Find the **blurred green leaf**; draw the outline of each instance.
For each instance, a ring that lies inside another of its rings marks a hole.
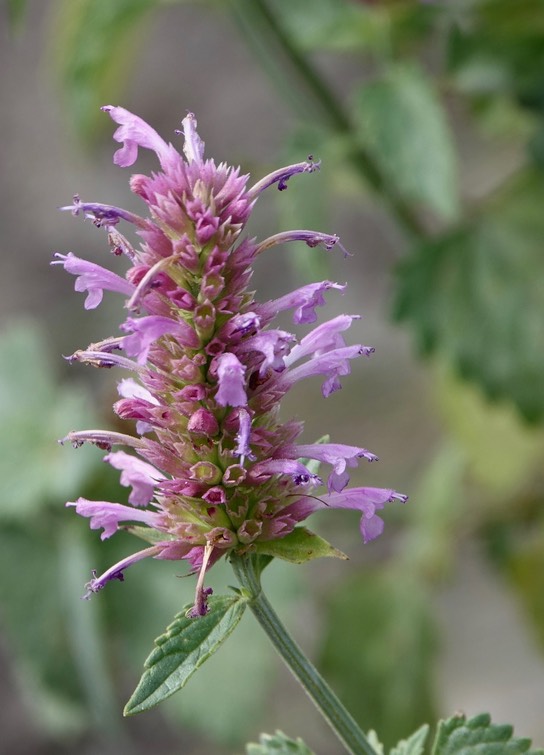
[[[137,687],[125,707],[124,715],[132,715],[149,709],[184,687],[187,681],[204,662],[218,649],[237,626],[245,610],[245,602],[238,597],[224,596],[218,596],[209,598],[209,612],[204,616],[196,618],[188,618],[186,614],[192,605],[187,605],[176,617],[165,633],[155,640],[156,647],[146,660],[144,673]]]
[[[293,740],[280,731],[276,731],[275,735],[261,734],[259,738],[259,744],[249,743],[246,747],[246,751],[247,755],[314,755],[312,751],[308,748],[300,738]]]
[[[543,755],[544,750],[540,749],[530,750],[531,740],[523,738],[512,738],[513,728],[509,725],[502,725],[492,724],[489,714],[481,714],[468,720],[464,715],[457,715],[447,720],[440,721],[438,727],[431,755],[464,755],[471,752],[477,752],[481,755],[520,755],[525,752],[529,755]]]
[[[291,35],[305,49],[325,49],[345,52],[351,50],[365,50],[381,52],[390,46],[390,17],[387,9],[354,4],[345,0],[292,0],[288,3],[277,0],[272,5],[277,14],[281,14],[282,20]]]
[[[115,101],[132,63],[138,48],[137,40],[149,11],[156,5],[156,0],[57,0],[55,15],[54,52],[62,88],[68,102],[70,111],[75,115],[77,129],[88,139],[99,121],[101,106]]]
[[[439,352],[463,379],[476,382],[490,399],[513,401],[524,418],[530,421],[540,420],[544,415],[544,280],[544,256],[542,252],[542,239],[544,235],[544,175],[532,174],[504,193],[488,211],[466,228],[444,238],[419,246],[399,268],[399,282],[395,306],[397,319],[410,320],[420,349],[424,352]]]
[[[512,404],[489,404],[477,387],[458,380],[444,368],[437,372],[435,387],[438,410],[446,422],[449,433],[460,443],[465,455],[466,466],[477,482],[493,493],[494,498],[499,504],[524,488],[534,472],[541,466],[544,453],[544,433],[541,428],[529,426],[521,420]]]
[[[25,16],[27,8],[27,0],[7,0],[6,4],[8,13],[8,19],[10,24],[13,29],[16,29],[21,26]]]
[[[388,180],[404,198],[429,208],[447,220],[454,218],[458,211],[458,196],[455,152],[444,111],[430,80],[423,72],[414,66],[397,65],[389,68],[383,76],[363,86],[357,93],[354,112],[360,140],[381,167]]]
[[[385,745],[392,746],[425,721],[434,719],[433,696],[431,688],[431,664],[434,652],[434,630],[429,612],[429,597],[420,584],[411,578],[407,572],[395,573],[371,572],[367,570],[363,577],[359,576],[336,588],[327,606],[327,622],[320,658],[320,668],[358,722],[366,729],[370,726],[378,732]]]
[[[419,728],[416,732],[406,739],[401,741],[390,751],[390,755],[421,755],[424,750],[425,744],[429,731],[429,725],[425,724]]]
[[[254,543],[253,547],[256,553],[273,556],[290,562],[300,564],[321,557],[334,557],[346,560],[347,556],[319,536],[304,527],[296,527],[291,533],[278,540]]]
[[[92,413],[86,395],[73,387],[60,386],[51,370],[44,332],[31,323],[17,323],[0,333],[0,346],[3,356],[0,366],[0,423],[4,430],[0,437],[0,475],[3,481],[3,501],[0,510],[0,519],[21,520],[37,512],[52,500],[63,502],[78,493],[96,465],[97,453],[75,453],[58,445],[57,440],[74,427],[92,424]]]

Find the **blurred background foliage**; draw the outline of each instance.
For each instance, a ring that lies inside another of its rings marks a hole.
[[[261,281],[349,277],[352,291],[338,307],[370,311],[370,332],[386,353],[381,373],[355,371],[342,396],[323,409],[318,394],[303,398],[309,433],[318,438],[332,421],[341,440],[387,448],[382,480],[365,473],[366,484],[388,484],[411,494],[409,505],[388,513],[384,538],[361,553],[355,519],[317,516],[323,532],[352,557],[351,567],[314,564],[296,569],[282,564],[266,572],[271,597],[364,728],[374,728],[387,746],[453,707],[497,709],[543,744],[541,709],[544,667],[536,649],[544,650],[544,193],[544,4],[539,0],[289,0],[202,0],[195,2],[168,0],[7,0],[4,11],[3,49],[8,59],[38,39],[48,96],[71,128],[64,135],[68,156],[87,150],[74,175],[111,150],[102,141],[112,130],[98,110],[106,101],[127,105],[152,123],[169,122],[206,99],[206,82],[196,56],[183,67],[148,75],[148,100],[135,94],[154,56],[143,50],[159,44],[168,24],[180,47],[191,44],[186,34],[200,34],[217,83],[232,99],[207,105],[221,131],[234,123],[236,158],[258,175],[270,165],[314,155],[324,162],[319,180],[298,179],[279,198],[275,221],[260,216],[258,230],[294,226],[340,230],[348,223],[349,250],[368,249],[363,261],[349,259],[339,274],[336,261],[305,248],[265,270]],[[236,752],[265,725],[302,736],[316,752],[337,752],[287,679],[277,676],[274,658],[248,616],[226,646],[161,713],[123,722],[118,715],[152,642],[192,592],[192,581],[179,579],[180,565],[147,563],[123,585],[114,584],[90,604],[79,601],[87,576],[131,551],[130,539],[124,533],[104,544],[60,505],[78,496],[121,501],[118,482],[95,448],[72,452],[54,444],[71,429],[108,424],[114,389],[85,385],[81,373],[51,367],[51,353],[81,346],[91,327],[72,320],[76,304],[64,279],[41,299],[13,294],[13,314],[35,314],[46,322],[6,318],[0,341],[0,469],[4,490],[0,512],[0,610],[8,665],[25,713],[32,727],[19,751],[95,753],[146,752]],[[258,99],[283,112],[280,126],[242,117],[241,97]],[[53,218],[41,247],[39,273],[26,279],[32,295],[50,249],[72,238],[72,230],[55,232]],[[223,58],[245,49],[241,68],[264,71],[244,89]],[[93,321],[91,341],[111,333],[111,310]],[[261,130],[272,145],[260,158],[245,139]],[[45,200],[30,187],[41,180],[29,170],[23,196],[36,206]],[[485,646],[495,645],[505,672],[486,668]],[[214,567],[216,593],[232,581],[227,568]],[[471,668],[490,685],[463,686],[462,674]],[[515,694],[528,667],[536,669],[523,694]],[[526,657],[515,648],[534,641],[533,654]],[[102,179],[90,176],[87,191],[98,191]],[[518,633],[518,646],[503,645],[511,631]],[[506,610],[524,618],[525,626],[505,617]],[[13,89],[19,88],[17,69],[9,73]],[[393,325],[384,326],[388,303]],[[14,735],[5,752],[16,753]],[[9,240],[3,257],[18,246]]]

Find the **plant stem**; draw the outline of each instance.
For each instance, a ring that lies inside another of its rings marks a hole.
[[[232,555],[231,562],[236,575],[244,591],[249,595],[248,604],[257,620],[288,667],[349,752],[353,755],[376,755],[376,752],[356,722],[327,683],[291,637],[275,612],[262,590],[258,557]]]

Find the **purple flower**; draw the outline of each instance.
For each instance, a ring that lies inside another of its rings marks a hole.
[[[372,347],[346,344],[345,333],[359,317],[343,314],[316,326],[298,342],[293,334],[270,325],[278,314],[292,309],[294,323],[305,325],[315,322],[326,291],[344,291],[345,285],[326,281],[308,284],[262,304],[248,290],[255,258],[283,243],[302,242],[311,248],[342,249],[337,236],[309,230],[284,231],[257,243],[243,234],[255,202],[273,184],[282,192],[293,175],[315,172],[320,165],[310,160],[279,169],[247,188],[248,177],[231,167],[206,159],[193,114],[187,115],[178,134],[184,137],[183,155],[140,118],[121,107],[103,108],[118,125],[113,138],[121,144],[113,159],[124,168],[136,162],[139,147],[153,150],[161,168],[150,176],[133,175],[130,188],[143,201],[146,211],[142,217],[113,206],[78,199],[65,209],[92,219],[94,225],[106,230],[110,249],[129,263],[125,278],[72,255],[56,255],[55,263],[76,277],[76,290],[87,292],[86,309],[98,306],[105,290],[121,293],[131,314],[121,325],[122,335],[93,344],[69,358],[97,366],[129,370],[133,377],[120,379],[114,409],[119,418],[135,422],[135,435],[103,430],[72,431],[65,439],[77,447],[88,441],[107,451],[105,461],[121,472],[120,483],[130,489],[127,504],[83,499],[68,503],[107,539],[121,527],[133,524],[149,528],[152,546],[124,559],[87,583],[87,596],[100,590],[111,580],[123,580],[126,568],[145,558],[184,560],[199,574],[192,617],[206,614],[209,589],[204,587],[205,571],[230,550],[244,552],[263,542],[286,537],[317,508],[354,508],[361,512],[361,533],[365,543],[380,534],[384,522],[376,514],[389,501],[406,499],[390,489],[348,488],[349,471],[361,458],[376,459],[367,449],[335,443],[296,444],[304,426],[298,421],[281,422],[277,407],[283,395],[305,377],[321,376],[324,397],[341,388],[340,378],[350,373],[351,360],[374,352]],[[116,227],[123,221],[132,224],[140,242],[133,247]],[[323,481],[315,472],[315,462],[329,465],[328,492],[318,492]],[[111,448],[124,445],[131,453]]]

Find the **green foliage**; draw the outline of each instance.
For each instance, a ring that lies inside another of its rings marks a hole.
[[[187,617],[187,611],[191,608],[191,604],[187,605],[175,618],[164,634],[155,640],[156,647],[146,660],[144,673],[137,687],[125,707],[124,714],[130,715],[144,711],[156,705],[183,687],[196,670],[219,648],[239,623],[245,609],[245,602],[238,597],[226,596],[217,596],[209,599],[209,612],[204,616],[196,619]]]
[[[429,731],[429,726],[426,724],[419,728],[416,732],[406,739],[401,741],[390,751],[390,755],[421,755],[424,750],[425,744]]]
[[[431,687],[431,663],[433,658],[434,630],[429,613],[429,600],[421,586],[406,573],[389,574],[366,570],[363,577],[357,577],[336,588],[328,604],[326,631],[320,655],[320,667],[343,701],[363,728],[372,726],[389,747],[423,721],[433,719],[433,697]]]
[[[280,539],[271,541],[254,543],[253,547],[256,553],[272,556],[294,563],[300,564],[321,557],[334,557],[346,560],[347,556],[319,536],[304,527],[296,527],[290,534]]]
[[[468,720],[464,715],[457,715],[447,720],[439,722],[435,740],[432,751],[432,755],[467,755],[472,752],[481,755],[520,755],[525,752],[529,755],[543,755],[544,749],[530,749],[530,739],[512,738],[513,730],[510,725],[502,725],[492,724],[489,714],[481,714]]]
[[[373,155],[389,183],[405,198],[433,210],[444,218],[453,219],[458,212],[456,161],[452,140],[444,111],[429,77],[416,67],[404,65],[391,66],[378,78],[363,86],[357,94],[355,114],[358,120],[358,132],[362,143]]]
[[[544,176],[536,174],[525,178],[498,200],[495,206],[462,230],[440,239],[422,244],[399,267],[396,317],[412,323],[420,349],[426,353],[437,351],[451,364],[462,378],[477,382],[491,400],[513,400],[522,414],[529,421],[539,421],[544,415],[544,358],[544,258],[542,254],[542,240],[544,232],[544,215],[541,210],[544,199]]]
[[[544,434],[541,428],[528,425],[522,421],[512,404],[493,404],[488,402],[477,387],[455,378],[445,368],[436,371],[435,388],[436,404],[441,417],[446,422],[448,433],[463,449],[466,467],[475,481],[492,494],[494,504],[501,507],[506,499],[521,492],[541,464],[544,451]]]
[[[247,744],[246,749],[247,755],[313,755],[313,753],[304,743],[299,737],[295,740],[288,737],[282,732],[278,730],[274,735],[261,734],[259,738],[259,744],[251,743]]]
[[[99,121],[100,105],[115,103],[120,89],[126,78],[134,58],[134,52],[137,48],[137,36],[148,13],[157,4],[155,0],[58,0],[56,9],[55,36],[55,55],[64,94],[67,98],[69,107],[76,120],[76,125],[84,137],[89,138]]]

